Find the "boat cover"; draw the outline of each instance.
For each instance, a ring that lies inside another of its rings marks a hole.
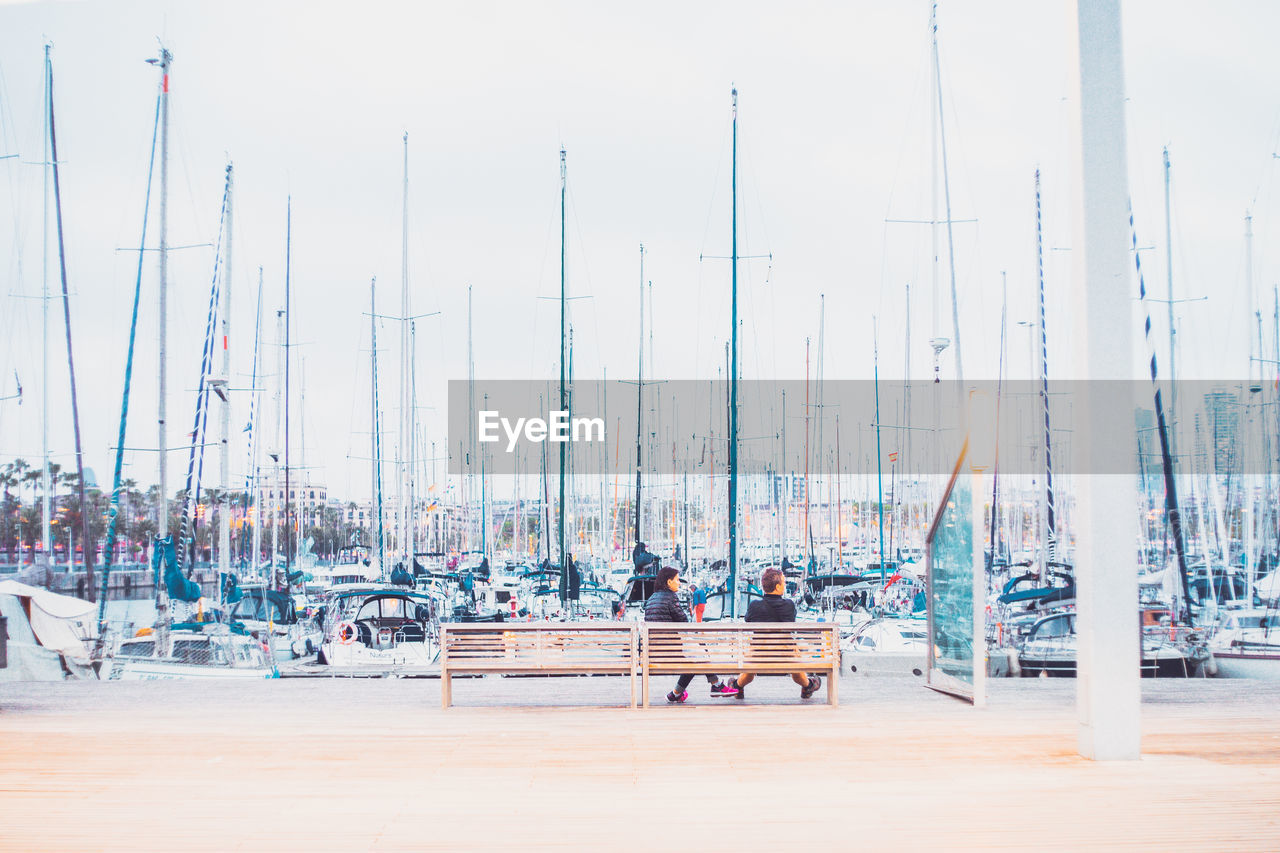
[[[87,667],[90,650],[85,641],[96,637],[96,606],[90,602],[13,581],[2,581],[0,585],[0,614],[8,619],[9,647],[9,671],[0,670],[6,680],[60,680],[64,675],[59,656],[66,657],[69,668]]]

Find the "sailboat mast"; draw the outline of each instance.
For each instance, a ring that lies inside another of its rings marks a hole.
[[[934,384],[940,381],[940,356],[950,343],[949,339],[942,337],[940,331],[940,287],[938,270],[939,252],[939,224],[938,165],[939,161],[938,142],[938,127],[931,114],[930,123],[931,154],[930,165],[931,216],[930,220],[931,250],[930,272],[931,276],[932,330],[930,345],[933,351]],[[933,72],[930,76],[931,92],[931,113],[936,110],[941,115],[940,75],[938,71],[937,30],[937,3],[932,3],[930,16],[931,62]],[[935,388],[935,425],[937,420],[937,405]],[[936,439],[933,451],[938,451]]]
[[[410,390],[411,432],[409,442],[409,458],[407,467],[409,471],[409,541],[407,570],[413,573],[418,527],[415,511],[417,507],[416,494],[419,432],[416,422],[417,403],[416,388],[416,323],[410,320]]]
[[[274,452],[271,454],[274,466],[272,485],[275,499],[271,503],[272,521],[272,549],[271,558],[268,563],[269,586],[275,589],[275,564],[280,552],[279,547],[281,516],[285,506],[282,485],[280,461],[281,457],[281,431],[284,414],[283,388],[281,380],[284,374],[285,344],[285,311],[277,308],[276,351],[277,369],[275,379],[275,421]]]
[[[1049,400],[1047,377],[1047,349],[1045,285],[1043,255],[1040,173],[1038,168],[1035,173],[1037,270],[1039,289],[1039,316],[1038,321],[1040,345],[1040,394],[1042,402],[1044,427],[1045,475],[1044,495],[1045,509],[1042,519],[1041,544],[1039,566],[1041,580],[1047,579],[1047,562],[1056,559],[1056,533]]]
[[[381,485],[381,448],[377,390],[376,301],[376,277],[373,277],[370,284],[371,362],[371,506],[370,518],[372,537],[376,543],[377,568],[380,578],[385,576],[385,536],[383,520],[383,509]]]
[[[398,496],[398,549],[405,568],[412,572],[412,535],[409,529],[412,516],[410,504],[411,474],[408,447],[412,432],[413,414],[411,404],[411,380],[410,299],[408,265],[408,195],[409,189],[408,166],[408,135],[406,131],[403,136],[402,246],[401,305],[400,320],[401,334],[400,397],[400,436],[397,445]]]
[[[1150,372],[1161,452],[1164,480],[1166,509],[1169,527],[1174,542],[1183,598],[1180,610],[1186,625],[1191,625],[1189,582],[1181,516],[1177,494],[1176,480],[1169,438],[1169,431],[1162,399],[1162,391],[1158,382],[1157,359],[1154,342],[1151,337],[1150,309],[1141,265],[1136,232],[1133,222],[1132,209],[1129,217],[1132,240],[1132,247],[1139,284],[1140,297],[1146,317],[1145,336],[1148,345]],[[1251,564],[1249,577],[1253,577]]]
[[[1002,270],[1002,303],[998,360],[995,425],[995,456],[993,467],[989,541],[990,545],[990,557],[988,561],[988,567],[994,566],[995,560],[999,553],[999,527],[998,523],[999,505],[998,501],[999,465],[999,441],[1006,345],[1007,311],[1007,277]]]
[[[882,578],[886,575],[884,533],[883,478],[882,473],[881,432],[879,402],[878,363],[878,325],[873,317],[873,367],[875,406],[878,503],[879,564]]]
[[[473,519],[471,501],[471,493],[474,477],[474,467],[477,448],[476,433],[477,411],[475,403],[475,387],[473,337],[473,314],[472,287],[468,284],[467,295],[467,342],[468,376],[468,443],[466,453],[466,474],[463,479],[464,491],[463,497],[466,517],[466,540],[464,550],[474,549],[474,538],[472,534],[472,525]]]
[[[49,140],[50,158],[52,165],[60,276],[70,382],[73,427],[77,470],[77,482],[81,527],[81,542],[86,575],[85,588],[91,602],[96,597],[93,567],[93,545],[89,524],[90,513],[86,498],[86,493],[75,367],[73,355],[69,301],[69,294],[63,226],[56,135],[56,125],[53,107],[53,82],[51,65],[46,45],[46,66],[49,95],[48,106]],[[73,547],[68,554],[68,566],[73,566]]]
[[[945,127],[936,21],[937,3],[933,3],[932,38],[933,67],[937,96],[938,118],[938,138],[941,150],[942,183],[945,207],[945,219],[949,257],[950,287],[954,347],[957,381],[963,386],[962,350],[958,317],[958,303],[952,218],[949,185],[949,174],[946,151]]]
[[[49,401],[51,384],[49,366],[49,273],[48,268],[50,231],[49,226],[49,210],[50,176],[52,164],[51,142],[52,88],[50,45],[45,43],[45,112],[43,176],[42,275],[42,374],[43,382],[41,424],[42,458],[41,480],[42,484],[42,557],[47,568],[53,568],[51,528],[51,473],[49,447]]]
[[[263,268],[259,266],[258,293],[255,325],[253,375],[251,382],[250,416],[249,423],[251,449],[249,456],[248,500],[254,506],[251,569],[250,576],[256,579],[258,575],[261,546],[262,519],[261,490],[259,483],[259,464],[260,430],[258,422],[260,407],[258,397],[258,378],[261,347],[261,324],[263,297]]]
[[[306,501],[310,475],[306,459],[306,448],[305,415],[306,411],[305,356],[299,354],[299,466],[297,466],[303,477],[298,490],[298,500],[297,517],[295,525],[295,557],[301,564],[302,547],[304,542],[308,508]]]
[[[791,480],[788,466],[786,446],[786,422],[787,418],[786,391],[784,387],[781,391],[781,400],[780,437],[782,466],[780,487],[781,497],[780,516],[781,514],[780,539],[781,557],[779,561],[779,568],[782,560],[787,559],[787,541],[789,530],[790,485]]]
[[[816,365],[814,380],[814,407],[815,411],[814,446],[818,455],[816,459],[815,481],[819,484],[817,487],[820,498],[823,475],[822,456],[825,452],[824,433],[823,382],[824,372],[825,332],[825,294],[820,294],[820,313]],[[831,482],[828,476],[825,484],[827,488],[827,528],[831,528]]]
[[[137,325],[141,301],[141,289],[146,243],[146,232],[150,208],[152,176],[154,172],[160,101],[157,99],[143,216],[142,234],[139,243],[138,260],[123,388],[111,493],[103,551],[103,563],[101,587],[98,603],[99,638],[93,653],[95,658],[101,658],[107,634],[105,610],[109,591],[110,571],[115,551],[128,411],[131,388],[133,363],[135,352]]]
[[[285,293],[284,326],[284,493],[284,513],[287,532],[292,532],[293,524],[291,509],[290,450],[290,398],[291,328],[292,324],[291,309],[291,194],[287,199],[286,224]],[[286,538],[285,557],[286,581],[292,566],[289,544]]]
[[[840,492],[840,424],[840,415],[837,411],[836,418],[836,554],[836,565],[831,567],[831,571],[836,571],[836,567],[845,567],[845,504]]]
[[[636,473],[634,515],[634,538],[637,545],[641,542],[642,459],[644,362],[644,322],[645,300],[644,267],[644,246],[640,243],[640,304],[639,313],[640,323],[637,391]]]
[[[728,508],[729,618],[736,617],[737,593],[737,570],[738,436],[738,315],[737,176],[737,146],[738,128],[737,91],[735,86],[732,91],[732,174],[731,302],[731,358],[729,384],[729,434],[728,481]]]
[[[566,233],[565,229],[566,181],[566,151],[562,147],[560,151],[561,205],[560,319],[560,412],[568,412],[567,368],[567,326],[566,273]],[[560,565],[560,596],[562,606],[567,600],[567,561],[565,555],[566,469],[566,441],[559,443],[559,506],[557,531]]]
[[[810,399],[810,340],[806,336],[805,347],[805,363],[806,367],[805,380],[805,441],[804,464],[804,521],[802,533],[802,548],[806,565],[806,572],[808,559],[811,555],[810,510],[810,420],[811,416]]]
[[[1169,336],[1169,367],[1170,415],[1175,431],[1170,434],[1171,453],[1176,454],[1177,401],[1175,336],[1176,330],[1174,315],[1173,275],[1172,258],[1171,225],[1170,160],[1168,149],[1166,146],[1163,150],[1164,194],[1166,237],[1166,250],[1167,304]]]
[[[163,47],[158,63],[162,74],[160,146],[159,253],[158,399],[158,444],[158,481],[159,499],[158,504],[157,539],[164,539],[168,534],[167,443],[166,403],[167,399],[167,250],[168,143],[169,125],[169,71],[173,55]],[[157,595],[161,595],[163,584],[157,583]]]
[[[230,489],[230,449],[231,407],[229,385],[231,371],[229,346],[231,309],[232,273],[233,197],[233,165],[226,166],[226,213],[225,260],[223,290],[223,305],[221,321],[222,359],[220,380],[213,386],[221,401],[220,451],[219,536],[219,571],[223,576],[230,572],[230,521],[231,506]],[[219,601],[221,601],[222,577],[219,581]]]
[[[540,539],[544,546],[545,558],[548,565],[550,564],[551,549],[550,540],[550,508],[549,477],[546,442],[541,442],[541,471],[542,513]],[[542,410],[542,395],[539,399],[539,409]]]

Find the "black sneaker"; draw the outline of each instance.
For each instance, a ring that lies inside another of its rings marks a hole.
[[[687,691],[683,691],[677,695],[675,692],[669,692],[666,697],[667,701],[670,703],[684,703],[688,697]]]
[[[821,679],[817,676],[811,675],[807,685],[801,690],[801,698],[806,699],[810,698],[821,688]]]
[[[735,677],[728,682],[728,688],[724,695],[729,696],[741,700],[745,698],[745,688],[738,685]],[[733,692],[727,692],[731,690]]]
[[[711,685],[710,692],[713,697],[719,696],[722,697],[730,697],[739,696],[740,690],[731,683],[721,681]]]

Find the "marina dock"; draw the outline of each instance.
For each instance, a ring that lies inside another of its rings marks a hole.
[[[990,685],[989,707],[979,710],[923,687],[919,679],[844,676],[840,708],[800,701],[786,678],[759,678],[744,702],[709,698],[702,678],[693,684],[688,706],[662,705],[659,681],[650,711],[628,711],[626,681],[616,677],[459,679],[450,711],[441,711],[437,679],[298,679],[266,681],[77,682],[5,685],[0,694],[0,847],[6,850],[196,850],[649,849],[1080,849],[1275,850],[1280,823],[1280,686],[1245,680],[1144,680],[1142,761],[1093,763],[1076,755],[1073,679],[997,680]]]

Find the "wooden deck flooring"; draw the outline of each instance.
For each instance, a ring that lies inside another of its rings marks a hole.
[[[800,704],[786,679],[760,679],[746,703],[709,699],[701,679],[690,690],[698,704],[638,711],[586,705],[627,701],[625,681],[613,678],[464,680],[454,686],[458,707],[441,712],[436,680],[300,680],[271,682],[0,685],[0,848],[7,850],[117,850],[726,849],[1032,849],[1280,850],[1280,689],[1255,683],[1218,681],[1144,683],[1144,759],[1132,763],[1090,763],[1074,755],[1073,681],[995,682],[990,707],[979,711],[924,689],[917,680],[845,678],[840,708]]]

